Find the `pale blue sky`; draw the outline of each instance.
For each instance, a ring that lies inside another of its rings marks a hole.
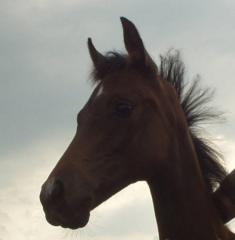
[[[134,239],[153,239],[156,234],[154,215],[148,190],[144,184],[137,184],[119,194],[99,208],[92,215],[90,224],[82,232],[78,231],[73,232],[50,226],[44,218],[38,198],[40,186],[69,143],[75,131],[76,123],[76,114],[88,98],[92,88],[88,81],[91,64],[86,45],[87,38],[91,37],[99,50],[103,52],[115,49],[124,50],[121,25],[119,17],[124,16],[133,21],[137,26],[149,52],[158,62],[158,56],[172,47],[180,49],[187,68],[188,79],[198,73],[202,76],[202,84],[216,89],[215,104],[226,112],[227,121],[223,125],[210,127],[213,133],[213,137],[225,154],[227,167],[231,170],[235,165],[235,128],[234,88],[235,76],[235,2],[231,0],[178,1],[174,0],[124,1],[92,0],[1,0],[0,5],[0,109],[0,187],[0,239],[30,239],[93,239],[97,240]]]

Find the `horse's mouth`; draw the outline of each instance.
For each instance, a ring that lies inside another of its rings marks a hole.
[[[45,212],[46,218],[49,224],[56,226],[60,226],[64,228],[76,229],[81,228],[87,225],[88,221],[89,221],[90,213],[89,211],[84,211],[84,210],[78,213],[66,213],[65,215],[64,211],[62,212],[54,212],[56,211]]]
[[[86,226],[89,220],[90,214],[88,213],[87,215],[83,215],[83,216],[76,219],[71,220],[71,219],[68,221],[66,221],[60,224],[61,227],[65,228],[76,229],[81,228]]]

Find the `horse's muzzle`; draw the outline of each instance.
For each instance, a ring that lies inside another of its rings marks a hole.
[[[56,179],[53,177],[51,177],[43,184],[40,195],[40,200],[44,210],[46,217],[47,221],[51,224],[55,226],[61,226],[65,228],[75,229],[83,227],[88,223],[89,219],[92,199],[87,193],[87,195],[79,196],[79,198],[72,202],[69,202],[67,198],[66,199],[66,194],[69,194],[69,189],[65,189],[65,185],[61,179]],[[75,194],[71,192],[70,194]]]

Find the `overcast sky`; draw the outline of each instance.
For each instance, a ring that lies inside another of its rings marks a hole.
[[[86,45],[87,38],[92,37],[95,44],[100,51],[123,50],[122,32],[119,16],[125,16],[137,25],[148,50],[157,62],[158,55],[173,47],[181,50],[187,69],[188,78],[200,73],[202,80],[202,85],[217,89],[214,104],[226,112],[227,121],[223,125],[210,127],[213,137],[225,155],[227,169],[231,170],[235,165],[235,86],[235,0],[204,0],[198,1],[180,0],[150,0],[146,1],[134,0],[119,1],[99,0],[0,0],[0,6],[0,172],[0,240],[22,240],[77,239],[114,240],[118,239],[153,240],[157,234],[151,199],[146,185],[142,183],[131,186],[98,208],[92,215],[89,225],[82,231],[71,231],[49,225],[46,221],[38,199],[40,187],[72,138],[76,127],[76,114],[88,98],[92,88],[88,81],[91,64]]]

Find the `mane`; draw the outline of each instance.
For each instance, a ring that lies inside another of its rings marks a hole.
[[[185,67],[183,62],[181,59],[179,51],[168,51],[166,55],[160,55],[160,66],[158,70],[158,73],[163,81],[169,82],[175,89],[177,94],[186,118],[194,146],[197,154],[203,177],[207,187],[210,192],[214,191],[226,176],[226,172],[222,164],[223,160],[223,156],[214,146],[209,139],[202,137],[203,128],[203,124],[207,122],[211,123],[220,117],[221,114],[213,109],[209,105],[213,97],[213,92],[208,88],[202,89],[200,86],[200,78],[198,77],[193,80],[190,84],[185,81]],[[108,52],[105,56],[105,62],[93,71],[93,81],[96,83],[102,81],[107,74],[119,71],[125,68],[131,67],[127,56],[116,52]]]
[[[189,126],[190,132],[198,158],[202,173],[203,176],[209,191],[213,191],[224,179],[227,174],[222,164],[223,160],[222,154],[217,150],[209,139],[202,137],[203,133],[203,123],[212,123],[221,117],[221,113],[212,108],[209,104],[213,98],[213,93],[215,93],[208,88],[201,89],[200,84],[200,79],[198,75],[190,84],[185,81],[185,67],[178,51],[170,51],[164,56],[160,56],[160,75],[162,79],[168,81],[175,89],[177,93],[183,110]]]

